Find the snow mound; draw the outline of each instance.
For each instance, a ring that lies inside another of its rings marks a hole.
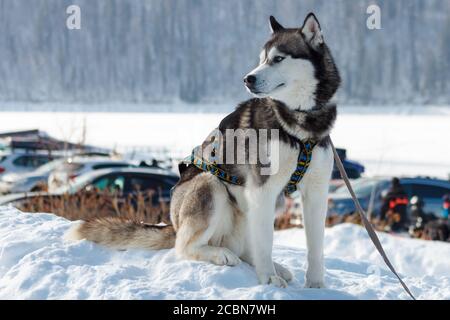
[[[244,263],[234,267],[220,267],[208,263],[180,260],[176,258],[174,250],[146,251],[141,250],[113,251],[85,241],[68,242],[63,239],[64,235],[74,222],[49,214],[23,213],[11,207],[0,207],[0,299],[408,299],[407,295],[379,258],[364,230],[358,226],[345,224],[326,230],[326,277],[327,289],[303,289],[306,255],[304,233],[300,228],[278,232],[275,236],[274,259],[286,266],[296,275],[287,289],[259,285],[253,268]],[[450,245],[446,243],[428,242],[380,234],[381,240],[393,262],[418,299],[450,299]]]

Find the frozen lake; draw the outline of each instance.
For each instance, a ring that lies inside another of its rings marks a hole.
[[[341,108],[332,136],[336,146],[346,148],[349,158],[362,162],[366,166],[367,175],[427,175],[448,178],[450,171],[450,108],[427,107],[423,108],[377,108],[366,107],[362,108]],[[176,157],[188,155],[194,146],[198,145],[219,123],[225,114],[209,113],[169,113],[59,112],[36,112],[0,112],[0,131],[20,130],[37,128],[46,131],[54,137],[77,142],[81,141],[84,125],[86,129],[86,143],[121,150],[150,147],[156,149],[166,148]]]

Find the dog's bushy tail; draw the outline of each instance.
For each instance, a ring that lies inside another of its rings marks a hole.
[[[80,224],[73,226],[65,236],[66,240],[79,240],[84,239],[115,249],[130,249],[135,248],[156,250],[173,248],[175,244],[175,239],[176,235],[173,226],[169,225],[165,226],[153,225],[146,224],[135,221],[112,217],[106,217],[104,218],[97,218],[92,220],[84,221]]]

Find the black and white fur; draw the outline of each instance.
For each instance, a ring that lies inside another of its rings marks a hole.
[[[299,140],[314,139],[320,143],[313,150],[311,165],[299,186],[303,202],[303,212],[308,251],[308,265],[305,287],[320,288],[324,286],[323,240],[329,182],[333,166],[333,155],[327,140],[336,117],[336,106],[328,103],[340,85],[340,77],[329,50],[324,42],[319,22],[312,13],[306,17],[302,28],[285,29],[271,16],[270,21],[272,35],[260,53],[260,65],[243,78],[248,91],[257,97],[240,104],[235,111],[222,120],[218,128],[222,133],[227,129],[279,129],[279,139],[270,138],[269,143],[279,145],[279,153],[271,156],[270,163],[279,169],[271,175],[261,175],[260,164],[221,164],[223,169],[239,177],[245,183],[241,185],[229,184],[210,174],[203,172],[192,165],[180,167],[181,178],[173,191],[171,205],[171,220],[173,225],[165,228],[148,226],[111,219],[98,219],[86,222],[72,230],[72,237],[77,239],[84,238],[115,248],[141,247],[152,249],[166,248],[174,246],[179,257],[210,262],[220,265],[237,265],[242,259],[254,267],[260,283],[285,287],[292,278],[290,271],[272,260],[273,226],[277,202],[297,163]],[[212,141],[206,140],[202,145],[208,145]]]

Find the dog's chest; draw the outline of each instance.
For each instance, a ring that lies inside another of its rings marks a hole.
[[[267,187],[279,190],[280,193],[289,181],[297,166],[298,159],[299,153],[299,149],[295,148],[288,144],[283,142],[277,141],[272,142],[272,150],[275,150],[271,155],[271,164],[272,174],[268,176],[266,183]],[[274,148],[274,144],[278,144],[278,152],[276,152],[276,146]]]
[[[240,186],[230,185],[229,188],[237,201],[241,210],[246,211],[247,207],[247,200],[245,194],[251,194],[256,189],[262,190],[266,193],[268,198],[272,197],[277,197],[284,189],[290,179],[296,168],[299,154],[299,149],[293,147],[283,142],[276,141],[277,145],[273,146],[275,142],[272,142],[270,158],[270,165],[271,173],[267,173],[259,167],[255,177],[255,172],[247,172],[247,184],[244,186]],[[243,192],[242,188],[246,188],[248,192]]]

